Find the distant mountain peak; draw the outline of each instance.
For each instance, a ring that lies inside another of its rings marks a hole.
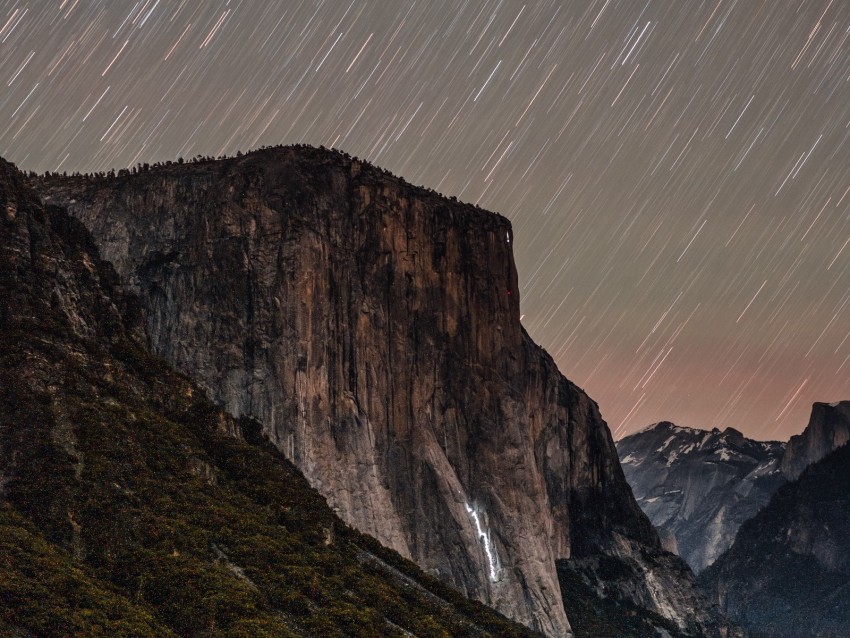
[[[698,573],[712,563],[733,541],[739,526],[763,507],[780,486],[799,477],[806,468],[850,441],[850,400],[814,403],[808,425],[801,434],[793,436],[787,444],[775,441],[758,441],[748,438],[739,430],[730,426],[705,430],[683,427],[668,421],[655,423],[617,442],[618,451],[626,477],[638,502],[655,526],[675,539],[680,554]]]
[[[818,461],[834,450],[850,441],[850,399],[831,403],[817,402],[813,404],[808,425],[802,433],[791,437],[784,455],[781,466],[783,474],[790,480],[797,479],[808,466]]]
[[[700,430],[680,426],[673,422],[669,421],[662,421],[654,423],[648,425],[634,433],[624,438],[651,431],[684,432],[697,432]]]
[[[708,566],[730,545],[739,526],[765,504],[773,493],[784,481],[779,471],[779,463],[784,451],[784,444],[776,442],[761,442],[746,438],[738,429],[730,427],[707,430],[683,427],[666,421],[655,424],[619,441],[617,445],[624,472],[638,502],[657,527],[674,538],[680,555],[698,572]]]

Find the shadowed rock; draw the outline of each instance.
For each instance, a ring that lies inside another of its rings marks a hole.
[[[831,403],[814,403],[809,422],[805,430],[799,435],[792,436],[788,443],[781,464],[782,473],[790,480],[798,478],[805,468],[824,457],[832,451],[850,441],[850,400]]]
[[[850,465],[850,447],[844,445],[804,470],[798,479],[780,488],[765,508],[742,526],[731,548],[700,576],[700,583],[729,616],[759,636],[782,638],[846,637],[850,621]]]

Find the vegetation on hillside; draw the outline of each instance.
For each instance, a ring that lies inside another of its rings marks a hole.
[[[660,630],[667,632],[666,636],[670,638],[686,638],[673,623],[652,612],[638,607],[629,601],[618,599],[609,593],[599,592],[590,584],[590,579],[584,577],[581,570],[570,564],[570,561],[558,561],[558,576],[565,608],[570,619],[576,638],[657,638],[664,635]],[[621,561],[611,557],[605,557],[597,568],[601,571],[599,578],[604,578],[615,583],[619,577],[628,578],[630,574]]]

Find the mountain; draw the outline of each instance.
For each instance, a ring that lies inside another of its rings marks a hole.
[[[732,543],[739,527],[763,507],[781,485],[800,476],[805,468],[850,440],[850,402],[814,403],[808,424],[802,433],[791,437],[788,443],[754,441],[732,428],[708,431],[681,427],[668,422],[657,423],[617,442],[617,450],[626,477],[640,506],[660,532],[667,548],[680,554],[697,574],[713,563]]]
[[[594,402],[559,373],[553,361],[521,328],[510,222],[498,215],[449,200],[340,153],[305,147],[270,148],[231,159],[167,165],[105,177],[34,180],[45,200],[63,205],[91,231],[102,254],[115,268],[125,288],[138,296],[154,351],[202,386],[216,402],[238,418],[255,418],[272,444],[297,466],[345,522],[370,535],[460,591],[551,637],[570,634],[562,597],[566,566],[595,596],[610,595],[615,607],[655,615],[689,634],[720,635],[722,620],[695,592],[691,574],[678,558],[664,552],[651,524],[634,501],[619,464],[611,435]]]
[[[848,443],[850,439],[850,400],[832,403],[815,403],[807,426],[801,434],[792,436],[788,443],[781,465],[782,472],[790,481],[798,478],[805,468],[824,457],[833,450]]]
[[[850,446],[845,445],[803,471],[799,479],[780,488],[766,507],[741,527],[732,547],[700,576],[701,583],[729,615],[750,629],[755,638],[834,638],[850,636],[850,490]]]
[[[733,428],[709,431],[680,427],[668,422],[661,422],[620,440],[617,447],[623,469],[637,501],[654,525],[671,536],[680,556],[698,573],[715,561],[732,543],[738,528],[767,503],[773,494],[786,481],[779,470],[786,445],[778,442],[762,442],[749,439]]]
[[[394,636],[507,636],[532,638],[533,633],[479,604],[467,600],[395,553],[345,525],[304,478],[261,434],[257,422],[229,417],[206,398],[202,390],[148,351],[138,300],[121,292],[115,272],[99,258],[88,231],[58,207],[43,207],[11,165],[0,160],[0,405],[0,635],[27,638],[39,636],[213,637]]]

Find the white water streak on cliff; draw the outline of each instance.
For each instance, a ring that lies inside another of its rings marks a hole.
[[[497,567],[498,559],[488,533],[483,529],[478,512],[467,503],[465,503],[466,510],[475,524],[478,536],[481,541],[488,560],[490,581],[494,583],[498,581],[498,572]]]

